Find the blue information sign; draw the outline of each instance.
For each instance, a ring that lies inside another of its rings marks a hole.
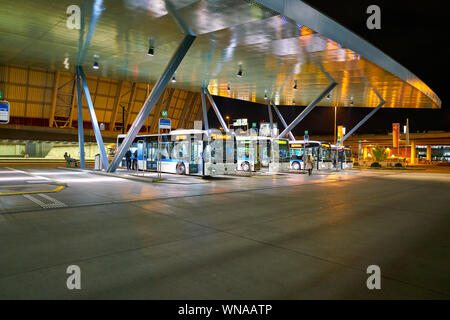
[[[10,117],[10,106],[8,101],[0,101],[0,122],[1,124],[5,124],[9,123]]]

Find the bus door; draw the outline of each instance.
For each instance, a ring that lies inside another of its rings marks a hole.
[[[258,167],[254,169],[257,170],[264,168],[268,168],[271,161],[271,140],[267,139],[258,139],[258,154],[257,152],[258,158],[257,163]]]
[[[149,170],[156,171],[157,169],[158,146],[158,142],[156,141],[148,141],[147,144],[147,170]]]
[[[146,151],[144,147],[144,142],[143,140],[139,140],[137,144],[137,157],[138,169],[141,170],[146,170]]]
[[[194,140],[194,138],[191,138],[190,148],[189,167],[189,174],[196,174],[203,175],[203,141],[201,140]]]

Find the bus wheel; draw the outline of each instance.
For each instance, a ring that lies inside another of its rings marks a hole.
[[[186,169],[184,164],[183,163],[179,163],[177,166],[176,170],[177,174],[182,175],[184,175],[186,173]]]
[[[292,166],[294,170],[300,170],[300,163],[296,161],[294,162],[293,162]]]
[[[245,171],[250,171],[250,164],[246,161],[242,163],[241,166],[242,170]]]

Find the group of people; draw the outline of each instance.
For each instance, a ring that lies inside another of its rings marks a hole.
[[[136,170],[137,168],[137,149],[133,154],[130,149],[125,153],[125,154],[127,169],[128,170],[132,170],[130,169]]]

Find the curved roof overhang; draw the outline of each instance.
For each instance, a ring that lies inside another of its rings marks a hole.
[[[168,85],[197,92],[202,85],[207,85],[211,94],[262,103],[266,94],[278,104],[308,105],[330,82],[321,70],[328,72],[339,85],[332,91],[330,99],[322,99],[320,106],[337,106],[376,107],[380,101],[372,88],[377,90],[387,103],[382,107],[409,108],[440,108],[441,102],[434,92],[413,74],[370,44],[301,1],[295,0],[270,1],[266,0],[181,0],[173,2],[178,13],[192,29],[197,37],[175,74],[177,82]],[[83,30],[69,30],[66,26],[68,3],[56,0],[23,0],[16,2],[0,0],[2,7],[0,14],[0,40],[2,47],[0,54],[0,64],[15,64],[54,70],[73,70],[80,52],[80,38],[85,39],[89,28],[94,24],[95,30],[82,62],[86,75],[151,83],[155,83],[183,37],[173,18],[167,11],[163,0],[147,1],[139,0],[93,1],[95,7],[85,8],[82,0],[70,1],[82,8],[85,23]],[[155,56],[147,56],[150,37],[155,45]],[[92,70],[93,56],[99,56],[100,71]],[[96,24],[91,15],[96,7],[99,14]],[[240,67],[244,77],[235,77]],[[298,90],[292,90],[296,80]]]

